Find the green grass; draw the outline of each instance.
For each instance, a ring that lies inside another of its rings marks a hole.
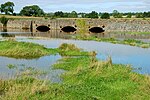
[[[75,39],[82,40],[91,40],[101,42],[109,42],[115,44],[123,44],[127,45],[140,47],[143,48],[149,48],[150,47],[150,43],[146,42],[143,42],[139,40],[131,39],[127,39],[121,40],[113,38],[99,38],[92,36],[83,36],[79,35],[75,37]]]
[[[61,47],[53,49],[51,48],[47,48],[41,45],[32,43],[22,42],[12,41],[12,40],[10,41],[0,41],[0,56],[4,56],[16,58],[25,58],[27,59],[38,58],[42,56],[49,55],[53,55],[58,53],[62,56],[89,56],[89,55],[92,56],[97,53],[93,52],[88,52],[84,51],[81,49],[72,44],[63,44],[59,46]]]
[[[97,53],[93,51],[91,52],[84,51],[76,46],[77,45],[64,43],[60,45],[58,49],[59,54],[62,56],[93,56]]]
[[[150,96],[150,77],[142,75],[132,72],[132,68],[130,66],[113,64],[110,58],[108,60],[104,61],[99,61],[94,58],[89,57],[85,56],[85,57],[81,56],[83,57],[77,57],[73,58],[71,57],[63,58],[54,65],[55,68],[61,68],[69,71],[62,75],[63,81],[61,84],[51,83],[45,80],[41,81],[35,78],[31,77],[23,77],[12,80],[0,80],[0,99],[9,100],[19,100],[26,99],[35,100],[33,99],[42,100],[52,100],[102,100],[136,100],[134,99],[141,100],[149,100]]]
[[[115,32],[110,32],[108,33],[118,34],[122,34],[120,33],[127,34],[132,34],[139,35],[146,34],[144,35],[150,34],[150,32],[122,32],[116,31],[118,32],[113,31]]]
[[[132,72],[132,68],[128,65],[112,64],[112,61],[110,57],[105,61],[100,61],[95,58],[96,52],[89,53],[91,52],[86,52],[88,54],[78,55],[80,56],[74,56],[74,53],[81,52],[85,52],[81,49],[72,44],[63,44],[56,50],[52,51],[48,49],[43,46],[37,44],[21,42],[11,41],[0,41],[0,51],[7,51],[6,55],[9,52],[13,52],[17,49],[25,50],[21,52],[22,53],[31,52],[29,51],[35,52],[32,48],[41,50],[47,54],[52,53],[66,52],[66,56],[62,57],[57,63],[52,66],[56,69],[63,69],[68,71],[62,75],[63,83],[52,83],[47,80],[40,80],[36,78],[36,76],[47,73],[42,71],[31,68],[26,68],[14,79],[4,80],[0,80],[0,99],[5,100],[62,100],[121,100],[149,100],[150,96],[150,77],[148,76],[142,75]],[[8,68],[13,69],[18,68],[15,66],[9,64]],[[71,55],[67,55],[68,52],[75,52]],[[134,42],[131,40],[126,40],[126,42]],[[11,50],[8,52],[7,50]],[[135,41],[138,42],[140,41]]]
[[[106,61],[98,61],[88,57],[81,57],[77,58],[65,58],[59,61],[60,62],[53,66],[56,68],[61,68],[69,71],[62,76],[64,78],[64,82],[62,86],[64,87],[65,94],[62,95],[59,99],[63,98],[67,99],[82,100],[113,100],[126,99],[130,100],[137,99],[146,99],[150,98],[149,94],[150,90],[150,88],[146,88],[148,84],[150,86],[148,82],[150,81],[150,77],[143,76],[132,72],[132,68],[129,66],[113,64],[112,63],[111,58]]]
[[[32,43],[23,42],[9,41],[0,41],[0,56],[4,56],[18,58],[36,58],[46,55],[52,54],[56,54],[57,52],[57,50],[53,49],[49,49],[44,47],[44,46]]]

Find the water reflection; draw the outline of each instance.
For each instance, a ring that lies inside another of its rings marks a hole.
[[[0,34],[15,34],[15,36],[20,36],[35,37],[39,37],[54,38],[62,38],[67,39],[71,38],[76,35],[80,34],[80,31],[77,31],[73,33],[66,33],[62,31],[58,30],[51,30],[47,32],[38,32],[40,31],[31,32],[31,30],[29,29],[12,29],[8,28],[7,30],[2,30],[4,29],[0,28]],[[97,33],[93,33],[86,31],[85,30],[85,34],[88,35],[94,36],[100,38],[111,38],[126,39],[130,39],[128,38],[135,39],[146,39],[150,40],[150,34],[129,34],[125,32],[109,32],[105,31],[107,32]]]
[[[81,48],[82,48],[87,51],[96,51],[98,55],[97,56],[98,60],[99,59],[105,60],[108,56],[111,56],[113,61],[113,63],[122,64],[129,64],[136,68],[141,68],[141,70],[136,71],[143,74],[150,74],[150,65],[149,61],[150,57],[150,48],[146,49],[141,48],[137,47],[129,46],[130,45],[115,44],[102,42],[90,41],[74,40],[62,39],[58,39],[40,40],[36,40],[30,39],[24,38],[26,39],[17,40],[20,41],[36,43],[43,45],[49,48],[57,48],[63,43],[72,43],[76,45]]]
[[[28,29],[9,29],[5,30],[5,31],[0,29],[1,38],[5,37],[15,37],[17,41],[21,41],[37,43],[45,46],[49,48],[57,48],[60,44],[65,43],[73,43],[77,45],[79,47],[85,49],[83,50],[91,51],[95,51],[98,53],[97,58],[103,60],[107,58],[107,56],[111,56],[113,61],[113,63],[126,64],[130,64],[134,67],[139,68],[139,67],[143,69],[139,70],[138,69],[139,73],[146,74],[150,74],[150,67],[149,69],[150,63],[149,64],[150,54],[150,49],[146,49],[135,47],[124,45],[119,44],[115,44],[100,42],[90,41],[70,40],[72,38],[80,33],[81,32],[72,33],[68,33],[62,32],[58,30],[51,30],[47,32],[32,32]],[[55,63],[57,60],[61,58],[60,54],[55,56],[45,56],[38,59],[27,60],[23,59],[16,59],[4,57],[0,57],[0,69],[1,76],[6,77],[10,76],[16,71],[14,70],[10,71],[7,67],[8,64],[14,64],[18,65],[23,64],[30,67],[35,67],[39,69],[45,70],[49,70],[48,78],[52,81],[55,82],[60,82],[61,80],[59,76],[60,74],[64,72],[64,70],[53,70],[51,69],[51,65]],[[139,35],[127,34],[124,32],[116,33],[110,32],[98,33],[91,33],[85,32],[86,35],[89,35],[97,37],[106,38],[116,38],[123,39],[130,38],[139,39],[143,41],[150,42],[150,35]],[[31,38],[38,37],[49,38],[48,40],[44,39],[34,40],[36,39],[29,39],[29,37],[33,37]],[[40,77],[44,79],[45,76]],[[9,75],[5,74],[9,72]],[[51,38],[55,38],[56,39],[51,39]]]
[[[51,56],[47,56],[41,57],[37,59],[17,59],[5,57],[0,57],[0,74],[1,72],[0,78],[7,79],[13,77],[14,77],[15,74],[17,70],[15,69],[10,69],[7,67],[11,64],[12,65],[14,65],[18,67],[18,69],[21,69],[25,67],[31,67],[39,70],[48,72],[48,74],[42,76],[43,78],[47,76],[47,79],[51,80],[53,82],[61,82],[61,78],[58,76],[63,73],[64,73],[64,70],[53,70],[51,64],[52,66],[55,62],[56,63],[57,60],[61,58],[61,56],[57,55],[49,55]]]

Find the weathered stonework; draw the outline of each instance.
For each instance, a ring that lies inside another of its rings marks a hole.
[[[145,20],[141,19],[82,19],[80,20],[84,20],[86,24],[85,30],[89,30],[89,28],[96,27],[100,27],[105,26],[105,31],[120,31],[137,32],[150,32],[150,20],[148,19]],[[61,28],[65,27],[66,26],[70,26],[74,27],[78,30],[82,29],[81,28],[80,26],[79,28],[76,22],[80,19],[55,19],[51,20],[45,19],[43,20],[9,20],[7,26],[8,28],[12,28],[31,29],[32,27],[33,32],[38,31],[35,29],[39,26],[44,25],[49,27],[50,29],[61,30]],[[0,27],[2,26],[0,23]]]
[[[1,22],[0,24],[0,28],[4,27],[3,26]]]

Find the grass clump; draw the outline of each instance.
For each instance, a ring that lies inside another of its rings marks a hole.
[[[46,55],[58,53],[56,52],[58,51],[54,49],[50,49],[46,48],[43,46],[37,44],[24,42],[8,41],[0,41],[0,55],[3,56],[18,58],[36,58]]]
[[[73,44],[70,44],[64,43],[60,45],[59,48],[60,50],[65,51],[73,51],[71,50],[75,51],[78,51],[78,53],[81,49],[77,47]]]
[[[76,46],[77,45],[64,43],[60,45],[58,49],[59,50],[59,54],[62,56],[90,56],[88,55],[92,56],[94,56],[92,55],[96,52],[88,52],[84,51]]]
[[[24,42],[19,42],[10,40],[8,41],[0,41],[0,56],[4,56],[18,58],[23,58],[27,59],[38,58],[42,56],[53,54],[57,54],[58,53],[62,56],[90,56],[88,55],[92,56],[97,53],[94,52],[88,52],[84,51],[81,49],[77,47],[73,44],[70,44],[64,43],[59,46],[59,48],[51,49],[53,48],[47,48],[41,45],[37,44]]]

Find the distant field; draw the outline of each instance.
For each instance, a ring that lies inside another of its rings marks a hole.
[[[8,18],[19,19],[40,19],[51,18],[49,17],[39,17],[29,16],[31,17],[27,16],[20,16],[6,15],[0,14],[0,17],[4,16]],[[87,18],[58,18],[61,19],[89,19]],[[114,18],[117,19],[144,19],[142,18]],[[146,19],[150,20],[150,18],[143,18]],[[109,18],[114,19],[112,16]]]
[[[0,17],[4,16],[8,18],[19,19],[42,19],[44,17],[36,17],[30,16],[32,17],[24,16],[17,16],[5,15],[0,15]]]

